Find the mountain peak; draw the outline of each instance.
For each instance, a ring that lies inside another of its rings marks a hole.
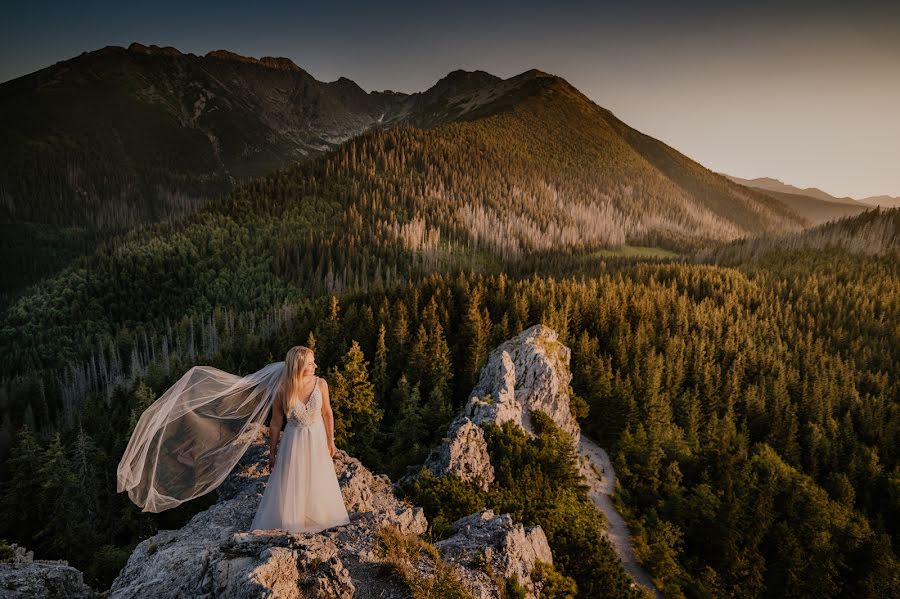
[[[235,61],[264,66],[272,69],[299,72],[305,72],[291,60],[284,57],[274,57],[266,56],[259,59],[238,54],[224,49],[209,51],[205,56],[207,58],[214,58]]]
[[[438,81],[431,89],[439,89],[444,90],[453,89],[457,91],[461,91],[478,88],[496,83],[503,79],[481,70],[469,71],[458,69],[449,73]]]
[[[559,79],[559,77],[555,75],[545,72],[535,68],[532,68],[516,76],[516,78],[528,79],[535,78],[548,78]]]
[[[128,51],[151,55],[174,56],[181,56],[184,54],[177,49],[171,46],[159,47],[161,46],[153,45],[147,46],[137,42],[133,42],[127,47]]]

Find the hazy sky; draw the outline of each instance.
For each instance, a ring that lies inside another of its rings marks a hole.
[[[817,186],[832,194],[858,197],[881,194],[900,196],[900,0],[889,2],[779,2],[679,1],[577,2],[447,2],[435,7],[425,0],[405,3],[363,2],[171,2],[164,0],[132,6],[125,2],[4,2],[0,24],[0,82],[107,45],[154,44],[200,55],[223,48],[248,56],[286,56],[322,81],[348,76],[367,90],[421,91],[453,69],[481,69],[506,78],[533,67],[561,76],[628,124],[667,143],[713,170],[748,178],[771,176],[800,187]]]

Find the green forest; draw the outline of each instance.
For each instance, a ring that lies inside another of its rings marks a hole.
[[[463,403],[492,347],[536,322],[552,327],[572,350],[573,387],[589,406],[581,427],[613,455],[621,483],[617,496],[633,530],[640,556],[667,596],[891,596],[897,587],[898,441],[900,270],[894,257],[812,250],[771,253],[738,267],[649,259],[595,262],[589,275],[582,261],[559,268],[579,274],[520,277],[459,271],[369,291],[300,299],[257,312],[214,311],[208,322],[181,320],[152,338],[179,340],[167,350],[143,355],[142,333],[112,341],[116,355],[132,355],[139,373],[128,383],[107,387],[97,380],[68,426],[53,426],[61,415],[38,380],[6,396],[2,433],[4,464],[2,538],[23,543],[41,555],[65,557],[101,587],[113,579],[135,543],[160,528],[174,528],[215,499],[209,496],[160,515],[142,514],[126,497],[114,494],[115,467],[139,413],[193,363],[208,363],[232,372],[249,372],[280,358],[289,346],[301,341],[314,349],[331,387],[340,446],[375,470],[397,477],[418,467]],[[596,559],[567,561],[566,555],[584,555],[585,540],[554,528],[584,500],[550,437],[533,447],[510,431],[489,432],[492,458],[511,467],[526,457],[536,480],[534,497],[510,497],[503,482],[489,499],[457,481],[429,481],[408,492],[427,509],[435,538],[445,533],[448,521],[480,501],[510,511],[523,521],[545,523],[563,574],[575,581],[583,596],[619,596],[622,569],[600,543]],[[590,580],[610,581],[605,591],[590,588]],[[596,530],[598,524],[587,522],[578,530]]]

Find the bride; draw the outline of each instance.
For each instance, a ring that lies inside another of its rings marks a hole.
[[[304,346],[295,346],[289,350],[284,361],[272,363],[249,375],[239,376],[208,366],[194,366],[141,414],[117,469],[117,491],[128,491],[129,498],[146,512],[160,512],[212,491],[224,481],[249,446],[265,428],[262,424],[271,407],[272,415],[269,430],[269,478],[250,530],[279,528],[292,532],[314,532],[350,523],[331,460],[336,450],[333,440],[334,426],[327,383],[313,374],[316,367],[312,350]],[[282,435],[281,428],[285,418],[288,422]]]
[[[311,349],[297,345],[288,352],[282,387],[274,402],[269,437],[269,480],[251,526],[251,530],[280,528],[293,532],[318,532],[330,527],[348,524],[349,520],[335,472],[332,459],[335,452],[333,415],[330,405],[327,382],[313,375],[316,364]],[[287,424],[279,447],[279,437],[286,414]]]

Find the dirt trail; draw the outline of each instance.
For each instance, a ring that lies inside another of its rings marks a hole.
[[[579,443],[579,453],[590,461],[588,465],[582,464],[581,470],[590,486],[589,496],[598,510],[604,514],[608,523],[607,536],[621,560],[625,569],[637,583],[650,591],[655,598],[660,599],[664,597],[655,586],[647,572],[643,569],[635,557],[627,524],[617,511],[611,499],[615,486],[615,472],[606,451],[582,434]],[[594,464],[604,474],[601,478],[589,465]]]

